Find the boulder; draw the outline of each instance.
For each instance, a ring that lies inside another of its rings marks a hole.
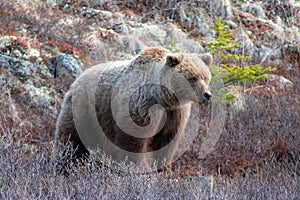
[[[50,74],[47,67],[43,65],[37,65],[28,61],[23,60],[18,58],[15,58],[0,54],[0,67],[1,71],[0,76],[0,92],[7,93],[9,97],[12,90],[13,91],[13,95],[21,97],[16,98],[17,104],[22,106],[15,106],[19,109],[22,109],[34,106],[49,114],[53,117],[55,117],[57,113],[57,109],[56,105],[58,97],[56,94],[55,90],[51,81],[53,79]],[[14,107],[15,101],[11,100],[10,105]],[[17,116],[12,118],[17,119]]]
[[[282,76],[274,75],[269,75],[268,78],[268,83],[274,87],[278,90],[278,89],[282,90],[283,89],[290,89],[294,86],[293,85],[292,81],[289,80]]]
[[[252,15],[256,17],[265,18],[266,16],[266,15],[263,8],[260,4],[256,3],[254,4],[250,3],[246,3],[241,5],[241,9],[243,12],[247,12],[252,14]]]
[[[60,54],[54,61],[55,62],[52,61],[49,67],[50,72],[54,77],[56,82],[59,87],[59,89],[62,89],[65,93],[69,88],[70,86],[74,81],[83,71],[83,64],[78,60],[69,55],[64,54]]]
[[[210,11],[211,12],[218,16],[222,18],[229,18],[233,16],[231,3],[230,0],[209,0],[211,1],[207,1],[206,3]]]
[[[6,68],[12,75],[16,76],[19,80],[23,82],[30,81],[30,80],[35,74],[39,74],[47,77],[47,75],[49,75],[47,71],[47,67],[43,65],[37,65],[28,61],[18,58],[15,58],[8,56],[0,54],[0,68]]]

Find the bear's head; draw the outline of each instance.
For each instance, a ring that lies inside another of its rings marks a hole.
[[[197,97],[198,102],[206,102],[211,99],[212,95],[209,89],[209,85],[211,80],[211,74],[209,69],[209,65],[211,65],[213,60],[212,55],[208,53],[203,54],[167,54],[166,61],[165,65],[173,69],[182,77],[185,79],[173,78],[173,87],[183,96],[184,100],[190,101],[194,101],[196,100],[190,97],[192,96],[186,95],[187,89],[186,85],[180,82],[188,82],[193,89]]]
[[[198,102],[200,103],[209,101],[211,99],[212,95],[209,89],[209,85],[211,80],[211,74],[208,66],[211,65],[213,60],[212,55],[208,53],[202,54],[194,54],[190,53],[186,54],[180,54],[172,53],[165,49],[153,47],[144,50],[137,56],[130,66],[132,77],[128,78],[128,80],[133,80],[140,79],[137,85],[147,83],[142,89],[157,97],[155,102],[172,109],[178,107],[178,102],[181,106],[191,102]],[[140,101],[144,101],[142,97]],[[137,73],[132,73],[133,70]]]

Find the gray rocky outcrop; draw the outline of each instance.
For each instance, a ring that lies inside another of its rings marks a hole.
[[[65,93],[69,88],[70,86],[74,81],[83,71],[83,64],[78,60],[72,57],[71,55],[61,54],[50,63],[49,68],[50,72],[54,77],[57,84],[58,82],[58,87],[64,91]]]
[[[38,75],[44,78],[48,78],[46,77],[49,76],[47,69],[48,68],[44,65],[40,65],[38,66],[35,64],[24,60],[19,58],[15,58],[1,54],[0,55],[0,68],[5,68],[15,76],[21,81],[23,82],[30,81],[30,78],[36,74],[40,74]]]
[[[228,18],[232,17],[233,13],[232,12],[232,6],[230,0],[207,0],[209,1],[205,1],[209,9],[209,11],[213,13],[217,16],[224,18]]]

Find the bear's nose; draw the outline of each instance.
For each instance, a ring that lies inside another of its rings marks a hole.
[[[204,94],[204,98],[208,101],[211,99],[212,95],[211,93],[205,92]]]

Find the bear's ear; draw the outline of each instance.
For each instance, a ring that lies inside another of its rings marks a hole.
[[[207,66],[211,65],[213,61],[213,57],[210,53],[206,53],[204,54],[200,54],[200,57]]]
[[[183,56],[181,55],[167,55],[166,60],[166,65],[170,67],[174,67],[182,62],[183,58]]]

